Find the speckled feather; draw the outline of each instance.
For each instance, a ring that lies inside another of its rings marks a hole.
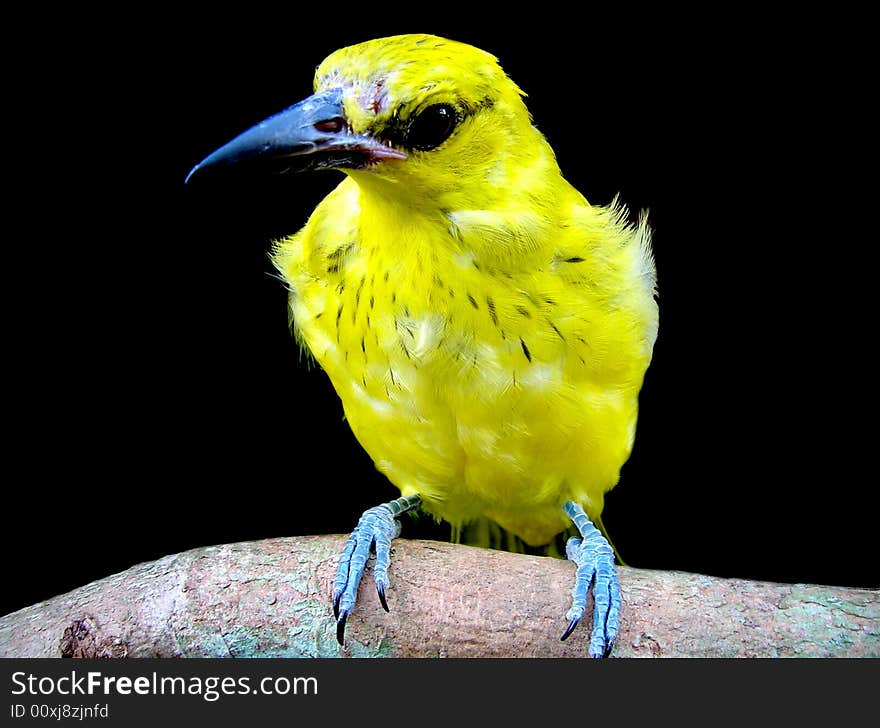
[[[365,43],[334,52],[316,71],[315,90],[343,87],[345,115],[353,131],[389,141],[391,133],[432,103],[453,104],[460,120],[450,138],[433,151],[405,150],[408,157],[353,171],[318,206],[301,232],[276,244],[274,261],[289,286],[293,326],[300,340],[328,374],[341,400],[352,431],[380,469],[405,495],[420,494],[426,510],[456,526],[485,515],[532,545],[544,544],[569,525],[561,504],[576,500],[594,519],[601,513],[605,493],[615,485],[633,444],[640,387],[651,357],[658,321],[649,230],[644,220],[633,226],[623,206],[593,207],[561,175],[552,149],[533,125],[520,91],[490,54],[470,46],[431,36],[398,36]]]

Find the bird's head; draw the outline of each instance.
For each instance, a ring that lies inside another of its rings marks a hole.
[[[455,204],[455,198],[497,187],[513,161],[521,169],[537,156],[553,158],[541,136],[532,126],[519,88],[508,78],[493,55],[472,46],[430,35],[404,35],[374,40],[338,50],[321,63],[315,74],[315,94],[248,130],[206,158],[189,175],[208,167],[248,161],[269,161],[287,171],[336,168],[353,176],[361,185],[410,199]]]

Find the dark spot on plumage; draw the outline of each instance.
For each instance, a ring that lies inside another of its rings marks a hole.
[[[521,306],[516,306],[516,311],[526,318],[532,318],[532,316],[530,312],[525,307]]]
[[[365,379],[365,375],[362,375],[362,380],[363,386],[366,390],[367,385]]]
[[[387,283],[389,279],[390,271],[386,270],[383,277],[384,282],[386,282]]]
[[[506,334],[504,330],[502,329],[500,330],[501,336],[502,340],[506,340]]]
[[[409,306],[404,306],[404,308],[403,312],[406,317],[410,317],[410,311],[408,307]]]
[[[495,99],[487,95],[475,104],[467,105],[468,113],[473,114],[482,110],[488,109],[493,107],[495,103]]]
[[[336,322],[336,326],[338,327],[341,316],[343,311],[344,305],[345,304],[341,302],[339,305],[337,313]]]
[[[392,292],[391,301],[393,303],[391,304],[396,303],[396,292]]]
[[[365,353],[365,337],[362,337],[361,345],[362,351],[363,352]]]
[[[360,282],[356,292],[355,301],[355,305],[358,307],[363,287],[364,287],[366,276],[363,276]]]
[[[333,262],[337,262],[345,255],[354,248],[355,244],[354,242],[349,242],[341,245],[327,255],[327,260]]]
[[[336,290],[338,294],[342,294],[344,292],[345,288],[345,281],[343,280],[338,283]]]
[[[319,313],[315,315],[315,319],[319,319],[322,317],[323,313],[324,312],[319,312]]]
[[[327,256],[327,262],[331,264],[327,268],[327,273],[338,273],[339,269],[342,264],[342,260],[348,252],[354,248],[354,243],[344,243]]]
[[[371,311],[374,307],[375,300],[373,295],[371,295],[369,300],[369,304]]]
[[[438,274],[435,273],[433,276],[433,280],[436,285],[441,288],[445,287],[443,281]]]
[[[576,257],[571,257],[564,260],[565,263],[577,263],[584,262],[585,258],[574,256]]]
[[[563,342],[565,341],[565,338],[553,322],[549,322],[551,327]]]
[[[472,263],[474,268],[478,271],[481,271],[481,268],[479,264],[475,259]]]
[[[449,289],[448,287],[448,291],[450,298],[455,298],[455,294],[454,290],[450,287]]]
[[[487,297],[486,301],[489,312],[490,318],[494,325],[498,326],[498,321],[496,309],[494,301],[491,297]]]
[[[367,328],[370,328],[371,323],[371,319],[369,313],[368,313],[366,317],[366,324]]]
[[[395,318],[395,327],[399,335],[400,335],[402,331],[407,333],[414,342],[415,338],[412,325],[407,322],[401,322],[399,319]]]
[[[474,309],[479,310],[479,307],[477,302],[474,298],[470,293],[469,294],[468,292],[467,297]]]
[[[531,362],[532,360],[531,354],[529,349],[526,344],[522,338],[520,338],[521,347],[524,354],[528,361]]]
[[[555,300],[549,297],[544,297],[544,300],[548,305],[553,306],[557,305]]]

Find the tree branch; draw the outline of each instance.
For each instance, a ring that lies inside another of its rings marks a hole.
[[[323,657],[334,656],[455,657],[587,657],[590,627],[588,618],[565,643],[560,642],[574,578],[574,567],[565,561],[424,541],[396,540],[391,570],[390,615],[381,610],[369,572],[362,582],[357,607],[348,621],[345,650],[336,643],[330,596],[336,560],[344,540],[340,535],[267,540],[196,549],[141,565],[0,618],[0,657]],[[880,594],[877,590],[767,583],[620,567],[619,571],[624,603],[621,632],[613,654],[619,657],[880,656]]]

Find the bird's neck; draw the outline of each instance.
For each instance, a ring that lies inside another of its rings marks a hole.
[[[359,210],[358,222],[363,242],[378,249],[399,255],[422,254],[427,247],[445,247],[454,246],[454,241],[448,234],[448,221],[444,210],[430,201],[411,194],[394,183],[382,180],[375,183],[360,183],[358,196]]]
[[[535,159],[530,174],[522,176],[517,185],[493,187],[487,184],[473,191],[463,187],[450,194],[426,194],[421,190],[414,190],[402,180],[391,180],[367,174],[357,176],[360,233],[365,244],[388,255],[429,261],[438,257],[464,259],[500,270],[514,270],[531,266],[545,253],[540,247],[553,239],[555,226],[564,225],[571,207],[587,203],[562,177],[552,157]]]

